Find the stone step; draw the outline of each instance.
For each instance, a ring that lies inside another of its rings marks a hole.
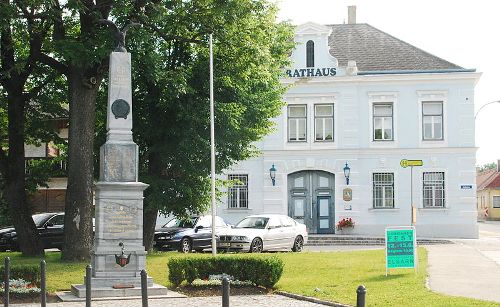
[[[340,245],[385,245],[385,238],[377,237],[348,236],[344,235],[309,235],[307,246],[317,246]],[[417,244],[421,245],[434,244],[452,244],[453,242],[446,239],[422,238],[417,240]]]
[[[116,297],[134,297],[141,296],[141,287],[137,287],[122,289],[115,289],[111,287],[92,287],[91,298]],[[148,296],[158,296],[167,295],[169,291],[166,287],[157,284],[153,284],[152,286],[147,288]],[[85,285],[71,285],[71,291],[74,296],[80,298],[86,298],[86,289]]]

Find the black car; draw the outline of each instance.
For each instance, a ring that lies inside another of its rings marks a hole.
[[[202,216],[193,216],[187,219],[174,218],[161,227],[155,230],[154,241],[154,246],[158,249],[175,250],[186,253],[190,252],[193,250],[200,252],[206,248],[211,248],[212,231],[211,233],[212,215],[204,215]],[[216,216],[216,231],[230,227],[222,218]]]
[[[39,235],[45,249],[46,248],[62,248],[64,237],[64,212],[58,212],[56,213],[48,213],[36,214],[32,216],[34,222],[38,230]],[[19,246],[17,234],[14,227],[11,226],[0,229],[0,251],[4,251],[8,250],[15,251],[19,250]]]

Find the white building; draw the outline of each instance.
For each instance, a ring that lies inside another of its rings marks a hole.
[[[478,234],[476,222],[475,187],[474,87],[481,75],[474,70],[465,69],[421,50],[367,24],[359,24],[352,21],[348,24],[322,26],[311,22],[296,28],[295,40],[297,45],[291,57],[293,63],[282,82],[290,87],[283,99],[288,104],[283,107],[281,116],[275,118],[276,130],[257,144],[262,152],[260,157],[242,162],[225,173],[229,179],[240,179],[241,184],[230,188],[224,203],[218,209],[218,214],[233,223],[250,214],[267,213],[285,214],[304,222],[311,233],[335,233],[338,220],[351,217],[355,222],[354,234],[383,236],[385,227],[410,225],[412,220],[411,198],[415,207],[417,235],[421,237],[449,237],[476,238]],[[401,159],[423,160],[423,166],[402,168]],[[269,171],[273,164],[277,171],[274,186],[270,177]],[[350,169],[349,185],[343,173],[346,163]]]

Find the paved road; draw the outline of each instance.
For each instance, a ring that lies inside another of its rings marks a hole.
[[[500,291],[498,291],[498,286],[500,282],[500,222],[484,222],[479,224],[479,240],[454,240],[456,244],[448,245],[443,245],[427,246],[429,258],[429,286],[432,290],[446,294],[500,302]]]

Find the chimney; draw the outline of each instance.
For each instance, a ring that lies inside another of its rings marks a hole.
[[[350,6],[348,6],[348,24],[356,24],[356,6],[354,5]]]
[[[498,159],[497,162],[497,172],[500,172],[500,159]]]

